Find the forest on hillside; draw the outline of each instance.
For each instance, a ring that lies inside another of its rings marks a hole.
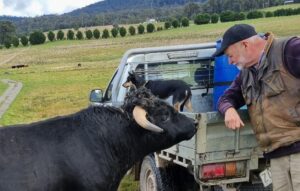
[[[152,0],[153,4],[145,6],[139,9],[134,9],[133,2],[144,2],[147,0],[130,0],[123,10],[118,10],[118,5],[112,6],[122,0],[106,0],[111,3],[110,11],[116,9],[116,11],[103,12],[91,11],[91,8],[98,9],[102,2],[100,2],[72,12],[60,15],[46,15],[32,18],[24,17],[10,17],[4,16],[0,17],[0,21],[10,21],[15,25],[17,34],[27,34],[35,30],[44,31],[54,30],[58,29],[86,27],[104,25],[114,25],[138,23],[144,22],[148,19],[153,18],[159,21],[165,21],[171,18],[175,18],[179,19],[185,17],[192,19],[199,13],[220,13],[224,11],[246,12],[254,10],[283,4],[285,0],[208,0],[203,2],[198,0]],[[295,0],[295,3],[300,2],[300,0]],[[159,5],[163,5],[160,8]]]

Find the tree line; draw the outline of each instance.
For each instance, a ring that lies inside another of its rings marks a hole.
[[[27,46],[30,42],[31,45],[42,44],[46,41],[47,37],[50,42],[57,40],[61,40],[68,39],[66,40],[99,39],[101,38],[106,39],[110,37],[116,38],[118,36],[125,37],[127,34],[132,36],[138,34],[151,33],[157,31],[166,30],[172,28],[185,27],[189,27],[190,19],[187,17],[181,17],[180,19],[174,18],[170,18],[165,21],[163,26],[156,26],[152,23],[147,23],[145,27],[144,24],[140,24],[136,27],[132,26],[132,25],[128,27],[128,29],[123,26],[114,25],[112,29],[105,29],[101,32],[97,28],[93,30],[89,29],[83,32],[77,29],[70,29],[65,33],[61,29],[56,33],[49,31],[46,35],[41,31],[35,31],[30,33],[29,37],[23,34],[20,38],[16,36],[16,32],[15,26],[11,22],[5,21],[0,21],[0,47],[1,49],[3,44],[6,48],[10,48],[12,46],[18,47],[20,41],[23,46]],[[205,13],[196,14],[193,20],[194,24],[199,25],[211,23],[225,22],[249,19],[253,19],[265,17],[271,17],[286,16],[300,14],[300,8],[293,9],[289,8],[290,9],[278,9],[274,11],[263,12],[255,10],[245,13],[243,12],[225,11],[219,14],[215,13],[211,14]]]

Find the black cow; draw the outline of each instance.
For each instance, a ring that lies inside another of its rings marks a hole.
[[[122,109],[106,106],[97,106],[88,108],[68,116],[58,117],[35,123],[5,127],[0,130],[0,191],[116,191],[122,178],[127,171],[136,161],[140,160],[149,153],[169,147],[183,140],[191,139],[195,132],[195,126],[192,120],[177,112],[164,102],[157,99],[144,88],[130,93],[126,99]]]
[[[173,96],[172,102],[174,107],[177,111],[183,111],[184,106],[186,107],[188,111],[192,111],[191,97],[192,95],[191,90],[188,84],[181,80],[153,80],[145,81],[143,77],[140,76],[133,72],[129,72],[126,82],[121,85],[126,88],[132,88],[130,87],[137,88],[144,87],[150,89],[152,93],[162,99],[165,99],[171,96]]]

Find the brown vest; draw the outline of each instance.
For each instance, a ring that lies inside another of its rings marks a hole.
[[[297,141],[300,141],[300,80],[291,75],[283,66],[283,56],[285,45],[290,38],[277,40],[270,36],[267,45],[269,45],[257,71],[250,69],[241,70],[241,74],[243,79],[242,88],[243,95],[247,105],[256,137],[264,152],[270,152],[280,147],[289,145]]]

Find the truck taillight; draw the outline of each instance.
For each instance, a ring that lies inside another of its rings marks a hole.
[[[236,174],[236,167],[237,169],[236,164],[235,162],[230,162],[232,163],[225,163],[226,174],[225,172],[226,176],[235,176]]]
[[[202,166],[201,177],[203,179],[211,179],[224,177],[225,173],[225,165],[223,164],[207,164],[209,165],[204,165]]]
[[[246,161],[240,161],[236,162],[218,163],[210,164],[206,164],[200,167],[200,179],[205,180],[231,177],[241,177],[245,176],[246,172],[245,170],[246,168]]]

